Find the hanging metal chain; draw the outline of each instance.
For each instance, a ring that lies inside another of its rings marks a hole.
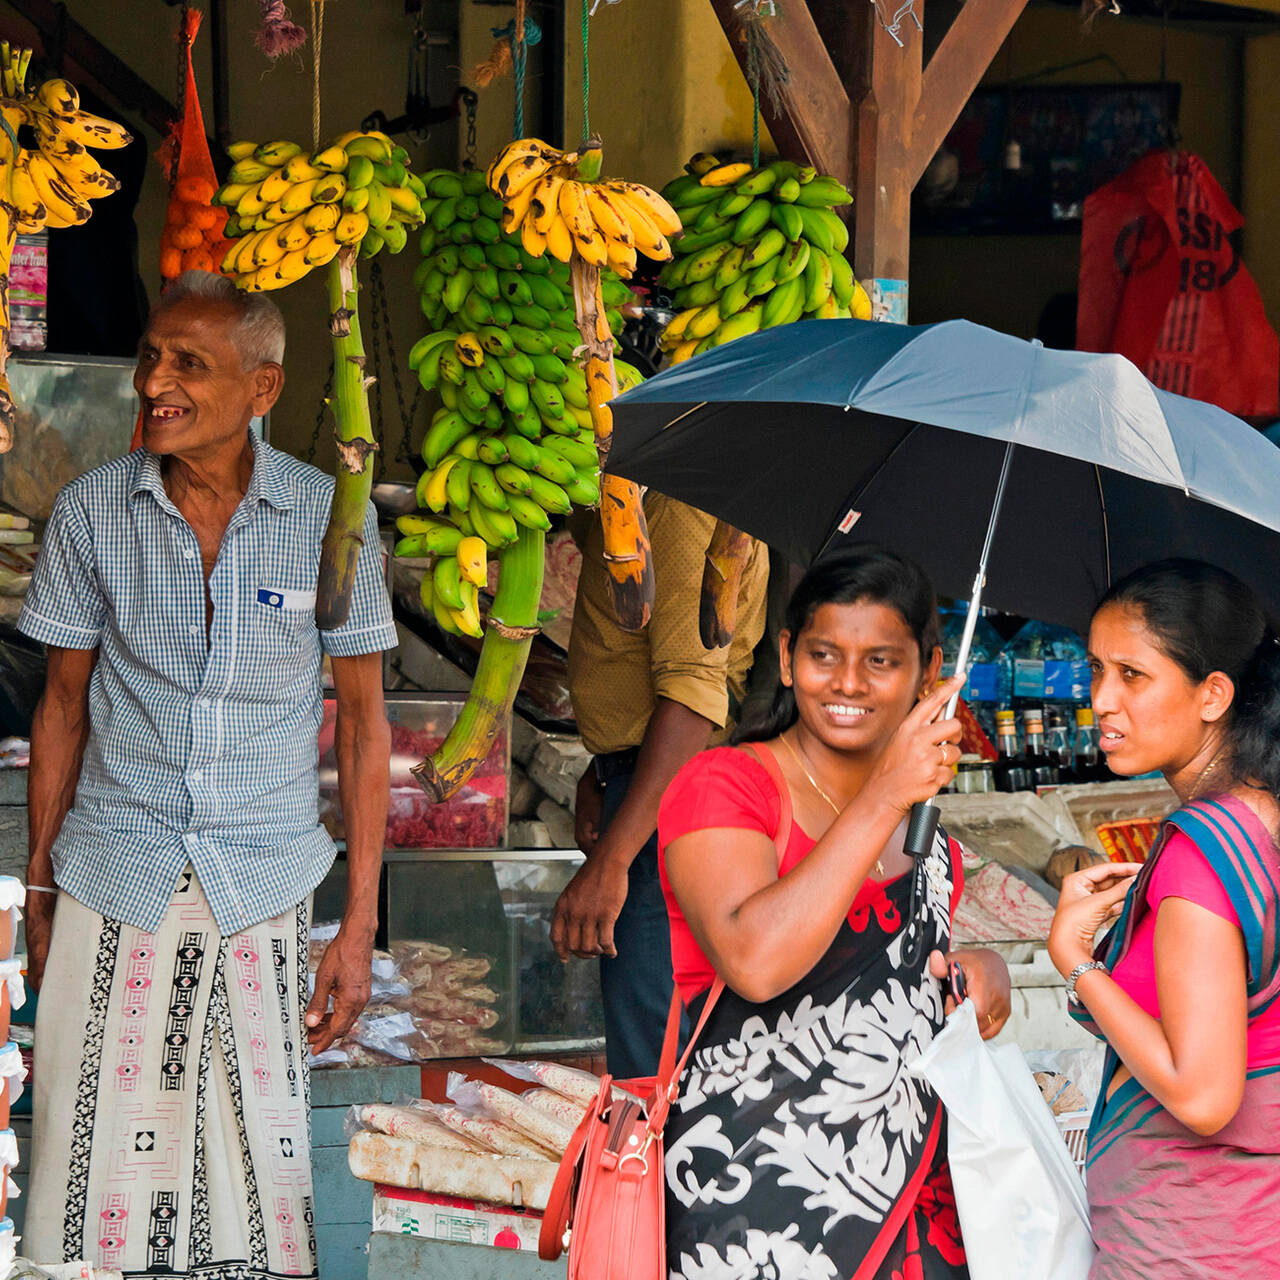
[[[319,406],[313,431],[305,458],[308,463],[314,464],[317,455],[320,438],[324,427],[327,412],[334,385],[334,371],[333,364],[331,359]]]
[[[185,118],[185,108],[187,73],[188,44],[187,21],[190,4],[183,0],[180,11],[177,50],[175,105],[176,110],[170,155],[170,170],[167,177],[170,188],[176,183],[181,156],[182,126]]]
[[[476,124],[478,95],[468,87],[462,86],[458,91],[464,107],[466,122],[466,136],[463,169],[469,171],[476,168],[477,146],[477,128]]]
[[[412,466],[411,438],[422,402],[423,388],[418,383],[411,404],[407,404],[401,375],[401,368],[397,357],[387,291],[380,261],[375,257],[370,264],[370,297],[373,320],[370,343],[373,360],[373,375],[378,378],[378,417],[379,435],[385,440],[385,417],[382,413],[380,391],[382,385],[381,368],[381,345],[385,340],[390,371],[390,384],[395,396],[401,427],[399,443],[394,458],[407,465]],[[385,466],[386,449],[379,453],[380,475]]]

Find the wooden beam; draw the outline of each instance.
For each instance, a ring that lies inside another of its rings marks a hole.
[[[871,293],[876,317],[905,323],[910,239],[910,198],[914,182],[907,177],[906,166],[910,145],[910,128],[921,93],[923,32],[909,18],[903,21],[896,41],[885,28],[875,5],[851,10],[850,19],[859,21],[863,54],[853,91],[856,142],[853,233],[849,252],[856,276]],[[924,0],[916,0],[915,13],[922,23]]]
[[[904,176],[909,188],[914,188],[989,67],[1026,4],[1026,0],[966,0],[924,71],[921,89],[911,128]]]
[[[782,112],[774,113],[766,95],[761,96],[761,113],[783,157],[806,161],[848,183],[853,177],[853,149],[848,95],[804,0],[788,0],[778,8],[778,16],[768,21],[765,28],[791,72],[782,92]],[[745,76],[747,71],[747,53],[734,0],[710,0]]]
[[[65,7],[50,0],[8,0],[9,5],[33,28],[46,55],[61,53],[103,96],[111,98],[127,111],[134,111],[154,130],[163,137],[168,133],[170,122],[176,118],[176,107],[144,79],[67,14]]]

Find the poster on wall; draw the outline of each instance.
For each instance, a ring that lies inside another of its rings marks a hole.
[[[973,94],[912,195],[912,233],[1018,234],[1078,231],[1085,198],[1152,150],[1168,146],[1175,134],[1180,101],[1180,85],[1167,83],[1138,84],[981,88]]]

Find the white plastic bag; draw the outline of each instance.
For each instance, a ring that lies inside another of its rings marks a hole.
[[[1087,1201],[1082,1180],[1016,1044],[990,1048],[980,1038],[972,1002],[965,1000],[949,1018],[945,1027],[911,1068],[913,1074],[926,1080],[945,1104],[948,1124],[948,1157],[971,1280],[1085,1280],[1095,1253],[1090,1234]]]

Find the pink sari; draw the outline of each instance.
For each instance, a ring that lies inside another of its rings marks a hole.
[[[1257,1280],[1280,1273],[1280,1065],[1249,1071],[1241,1107],[1228,1126],[1206,1138],[1183,1126],[1132,1077],[1106,1098],[1106,1089],[1119,1060],[1108,1046],[1101,1093],[1090,1128],[1087,1177],[1092,1229],[1098,1252],[1089,1280]],[[1147,910],[1146,887],[1169,832],[1176,828],[1193,840],[1226,888],[1242,926],[1247,951],[1249,1019],[1257,1018],[1280,997],[1280,853],[1249,807],[1233,797],[1223,796],[1191,803],[1171,816],[1162,839],[1135,882],[1117,926],[1099,946],[1098,956],[1112,968],[1130,944],[1138,922]],[[1084,1011],[1071,1014],[1096,1036],[1101,1034]]]

